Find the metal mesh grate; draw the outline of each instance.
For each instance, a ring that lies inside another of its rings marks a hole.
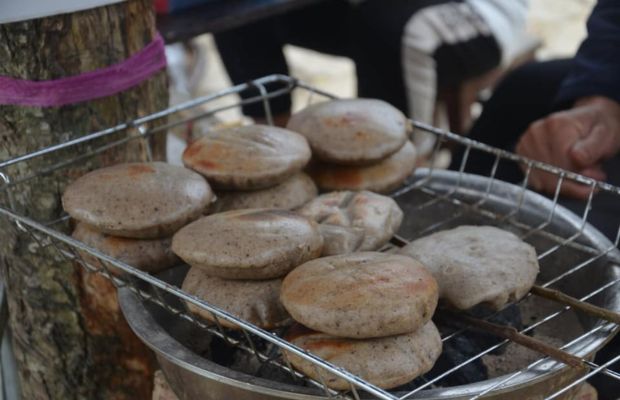
[[[19,233],[31,243],[31,250],[80,264],[88,271],[108,278],[118,289],[162,310],[174,320],[188,322],[195,329],[204,330],[252,356],[258,363],[271,366],[289,375],[291,384],[280,387],[281,391],[339,398],[411,399],[416,398],[478,398],[515,392],[529,386],[547,399],[561,398],[591,376],[599,374],[620,384],[620,374],[612,369],[620,359],[620,354],[599,365],[592,361],[592,356],[618,329],[617,323],[600,320],[570,306],[543,299],[534,292],[501,311],[479,317],[485,320],[494,320],[511,308],[547,304],[547,311],[528,321],[519,331],[525,335],[541,330],[562,337],[557,346],[579,358],[583,368],[577,369],[543,356],[513,371],[488,379],[455,386],[446,382],[466,367],[511,344],[509,340],[498,340],[456,363],[419,379],[409,387],[390,392],[379,388],[290,344],[281,338],[282,332],[267,332],[181,291],[178,286],[159,276],[150,275],[103,254],[68,236],[69,217],[51,220],[18,207],[15,199],[20,195],[20,205],[36,199],[36,189],[30,188],[37,179],[51,179],[72,165],[134,141],[142,141],[148,147],[148,137],[245,104],[262,103],[271,122],[270,99],[296,91],[306,94],[309,101],[333,97],[286,76],[273,75],[64,143],[49,147],[0,163],[0,214],[15,224]],[[577,298],[580,303],[590,303],[616,312],[620,311],[620,253],[618,249],[620,221],[608,221],[618,227],[610,241],[588,223],[599,195],[612,196],[620,202],[620,188],[517,156],[433,127],[412,121],[415,128],[431,133],[438,138],[430,166],[442,146],[448,144],[463,154],[459,171],[448,171],[432,168],[420,168],[393,196],[405,211],[405,220],[400,232],[384,250],[389,251],[421,236],[466,223],[495,225],[514,232],[536,247],[541,268],[537,284],[542,288],[554,288]],[[321,376],[333,373],[349,382],[349,391],[337,392],[328,388],[323,379],[315,381],[295,371],[282,354],[282,348],[314,363]],[[571,212],[559,204],[561,186],[568,181],[583,183],[591,188],[590,196],[577,212]],[[545,171],[558,177],[555,194],[548,199],[527,190],[528,178],[533,170]],[[483,152],[493,156],[495,161],[485,177],[475,176],[465,173],[471,152]],[[523,165],[525,178],[519,185],[509,185],[498,178],[497,173],[503,166],[515,163]],[[472,334],[469,327],[442,330],[444,347]],[[187,301],[211,313],[217,322],[209,325],[188,312]],[[561,335],[568,316],[578,323],[578,332],[572,335]],[[240,101],[237,95],[248,90],[258,91],[258,96]],[[222,327],[222,319],[239,327],[239,331],[232,332]],[[215,101],[225,103],[207,111],[202,107]],[[86,146],[86,151],[71,155],[76,146]],[[167,120],[155,128],[148,128],[151,122]]]

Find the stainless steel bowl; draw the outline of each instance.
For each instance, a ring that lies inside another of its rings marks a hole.
[[[620,260],[620,253],[605,236],[571,212],[544,197],[511,184],[498,181],[491,182],[488,178],[449,171],[418,170],[406,188],[393,195],[407,216],[400,230],[400,236],[410,239],[439,230],[465,224],[490,224],[523,234],[523,224],[536,227],[545,222],[544,230],[536,231],[525,239],[535,246],[540,254],[557,246],[557,249],[541,260],[541,272],[537,281],[544,283],[566,272],[583,261],[591,260],[553,285],[569,295],[581,297],[620,277],[620,269],[612,260]],[[149,302],[144,302],[131,290],[123,288],[119,290],[119,299],[124,315],[134,331],[156,354],[170,384],[182,400],[222,399],[319,399],[326,398],[319,389],[256,377],[224,367],[203,356],[196,350],[206,338],[203,330]],[[502,387],[484,396],[490,399],[540,399],[567,385],[578,375],[577,371],[553,361],[546,361],[529,370],[524,370]],[[577,321],[576,334],[583,337],[569,346],[566,350],[582,358],[590,357],[614,336],[616,329],[615,325],[571,311],[544,324],[546,333],[561,338],[565,343],[574,338],[565,337],[567,320]],[[467,399],[480,393],[504,380],[504,375],[495,378],[460,386],[434,388],[416,393],[412,398],[421,399]],[[590,302],[612,310],[620,310],[620,292],[607,290],[591,298]],[[161,278],[173,284],[179,285],[186,271],[181,268],[166,272]],[[539,299],[532,295],[524,302],[531,301],[536,308]],[[561,238],[574,237],[574,241],[561,245]],[[605,255],[597,258],[593,255],[610,249]],[[496,218],[510,213],[514,218]],[[177,298],[167,297],[165,301],[176,302]]]

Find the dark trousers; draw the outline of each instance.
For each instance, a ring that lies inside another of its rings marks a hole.
[[[559,60],[549,62],[528,64],[513,72],[498,86],[490,100],[485,104],[483,112],[470,131],[470,138],[513,152],[518,139],[531,123],[557,110],[557,105],[553,102],[559,86],[571,67],[572,60]],[[595,196],[588,220],[614,242],[620,225],[620,196],[603,193]],[[467,157],[466,172],[489,176],[495,158],[484,153],[474,151]],[[620,391],[618,382],[602,375],[598,375],[590,381],[599,390],[599,400],[615,400]],[[501,163],[497,173],[499,178],[513,182],[521,182],[524,176],[515,164]],[[616,156],[605,164],[609,183],[620,186],[620,157]],[[596,361],[601,364],[620,353],[620,338],[616,337],[612,342],[599,352]],[[560,203],[581,216],[585,206],[584,201],[562,198]],[[451,168],[456,169],[460,167],[463,154],[459,151],[455,156]]]
[[[378,98],[388,102],[406,113],[408,109],[401,59],[401,39],[404,28],[410,17],[422,8],[461,0],[367,0],[357,6],[343,0],[328,0],[302,9],[215,35],[216,44],[232,82],[238,84],[272,73],[288,74],[289,70],[282,49],[285,44],[291,44],[329,54],[351,58],[355,64],[357,79],[358,97]],[[474,75],[485,72],[496,65],[500,58],[499,49],[494,39],[489,38],[490,43],[480,42],[475,46],[467,46],[465,52],[463,46],[454,46],[454,51],[444,48],[440,49],[441,61],[437,67],[445,66],[445,72],[438,78],[451,82],[468,78],[462,74]],[[274,114],[290,112],[291,101],[289,96],[282,96],[270,102]],[[261,104],[244,106],[244,114],[254,117],[264,116]],[[244,95],[257,95],[257,92]]]

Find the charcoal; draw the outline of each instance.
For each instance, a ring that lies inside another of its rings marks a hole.
[[[492,346],[502,341],[502,339],[484,332],[469,329],[443,342],[443,350],[433,369],[423,376],[392,390],[393,392],[410,391],[475,356]],[[213,336],[209,351],[211,360],[219,364],[240,372],[265,379],[290,384],[305,385],[301,381],[294,379],[291,374],[268,362],[262,362],[253,354],[230,345],[224,340]],[[453,386],[473,383],[488,379],[488,370],[480,357],[437,381],[434,386]],[[523,329],[521,314],[517,306],[510,306],[505,310],[493,317],[494,312],[483,307],[477,307],[467,313],[477,318],[485,319],[498,324],[512,326],[518,329]],[[262,340],[255,340],[257,350],[273,359],[281,361],[277,347]],[[451,322],[448,318],[442,317],[437,324],[443,338],[460,329],[461,325]],[[241,333],[228,331],[229,336],[244,342],[244,338]],[[505,346],[502,346],[491,354],[500,354]]]
[[[456,366],[476,355],[482,350],[477,341],[468,335],[464,334],[460,334],[444,342],[442,354],[437,361],[433,369],[424,376],[429,380]],[[487,379],[488,375],[486,367],[480,359],[476,359],[448,375],[438,382],[441,386],[451,386],[471,383],[481,381]]]
[[[488,333],[468,329],[443,342],[443,350],[433,369],[424,376],[395,389],[397,391],[409,391],[453,368],[504,340]],[[435,385],[442,386],[452,386],[472,383],[488,379],[488,371],[480,357],[439,380]],[[485,319],[498,324],[515,327],[517,329],[523,329],[521,314],[517,306],[511,305],[495,316],[493,311],[483,307],[477,307],[467,313],[477,318]],[[442,318],[438,325],[443,338],[461,329],[461,324],[452,323],[448,318]],[[505,349],[504,345],[495,350],[490,354],[501,354]]]
[[[229,367],[235,359],[235,354],[241,351],[235,347],[231,345],[225,340],[215,336],[212,336],[210,352],[211,354],[210,360],[214,362],[225,367]]]

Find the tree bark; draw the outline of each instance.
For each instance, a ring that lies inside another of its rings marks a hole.
[[[152,393],[153,356],[132,333],[118,310],[115,291],[108,281],[94,275],[86,275],[82,269],[62,259],[53,247],[39,248],[35,241],[4,218],[0,218],[0,265],[7,291],[14,349],[23,399],[148,399]],[[142,48],[153,39],[155,31],[151,0],[132,0],[85,11],[23,22],[0,25],[0,75],[33,80],[44,80],[70,76],[108,66],[121,61]],[[163,71],[136,87],[119,94],[100,99],[61,107],[40,108],[36,107],[0,106],[0,160],[5,160],[127,121],[167,107],[168,97],[166,77]],[[110,150],[52,173],[32,179],[11,188],[18,212],[39,221],[54,221],[62,215],[60,196],[68,183],[88,170],[119,162],[144,160],[146,153],[140,139],[130,144]],[[18,164],[3,171],[15,181],[44,167],[92,150],[95,145],[91,143]],[[165,153],[165,136],[161,135],[152,140],[155,159],[162,159]],[[70,233],[70,225],[64,224],[54,226],[65,233]],[[7,207],[0,180],[0,206]],[[98,141],[97,146],[118,137]]]

